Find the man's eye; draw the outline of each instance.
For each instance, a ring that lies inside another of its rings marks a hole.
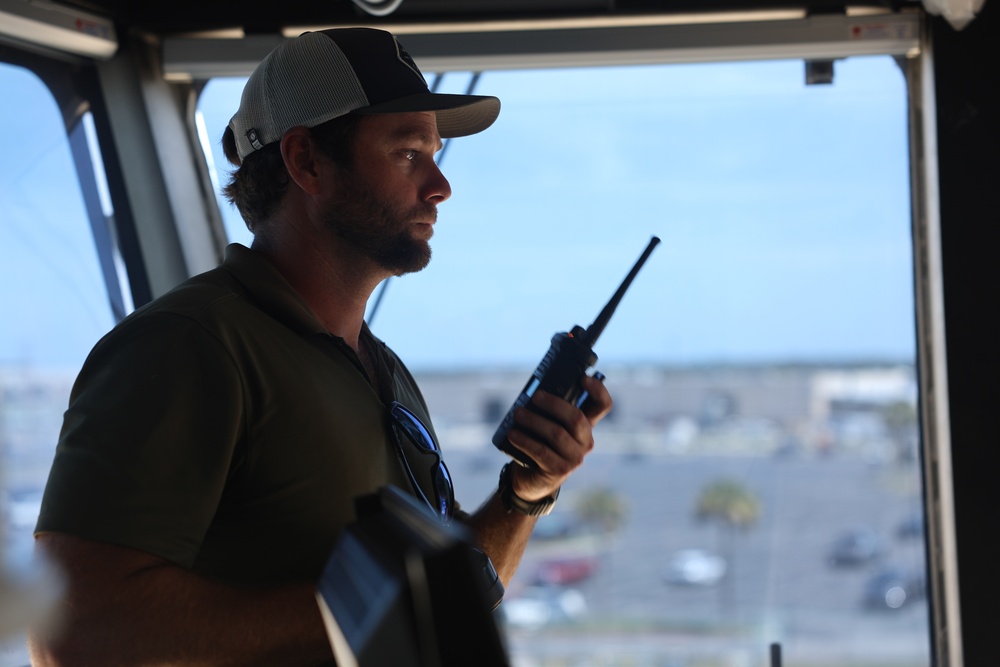
[[[418,150],[408,149],[403,151],[403,155],[407,160],[411,161],[415,160],[418,154]]]

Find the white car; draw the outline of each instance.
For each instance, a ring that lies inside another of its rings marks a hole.
[[[585,597],[577,589],[546,586],[530,586],[509,597],[505,598],[498,609],[504,622],[514,627],[533,630],[549,624],[577,621],[586,611]]]
[[[722,557],[704,549],[691,548],[676,551],[666,569],[664,577],[667,582],[672,584],[698,586],[712,586],[719,582],[725,574],[727,567],[726,562]]]

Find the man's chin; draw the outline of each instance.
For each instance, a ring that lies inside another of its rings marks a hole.
[[[384,254],[380,263],[388,270],[397,276],[418,272],[425,268],[429,263],[432,255],[430,245],[425,241],[410,240],[405,244],[401,244]]]

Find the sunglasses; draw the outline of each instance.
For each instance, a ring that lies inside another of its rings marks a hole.
[[[412,411],[396,400],[389,405],[389,414],[397,436],[396,443],[400,449],[399,453],[411,485],[423,500],[444,520],[451,520],[455,506],[453,482],[449,472],[443,461],[440,450],[428,429]],[[417,482],[406,456],[401,447],[399,436],[406,437],[420,453],[433,455],[435,459],[431,467],[431,474],[435,495],[435,501],[428,499],[422,488]]]

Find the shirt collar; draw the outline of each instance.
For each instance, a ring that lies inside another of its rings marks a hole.
[[[263,310],[276,319],[300,334],[322,334],[341,340],[341,338],[330,333],[316,317],[303,298],[271,263],[259,253],[238,243],[234,243],[226,246],[222,268],[227,271],[241,284],[248,296]],[[384,348],[384,343],[372,334],[366,322],[362,322],[361,336],[372,339],[378,348]]]
[[[300,334],[328,333],[301,296],[281,274],[278,270],[259,253],[239,244],[235,243],[226,246],[222,268],[230,273],[242,286],[250,299],[271,316]]]

